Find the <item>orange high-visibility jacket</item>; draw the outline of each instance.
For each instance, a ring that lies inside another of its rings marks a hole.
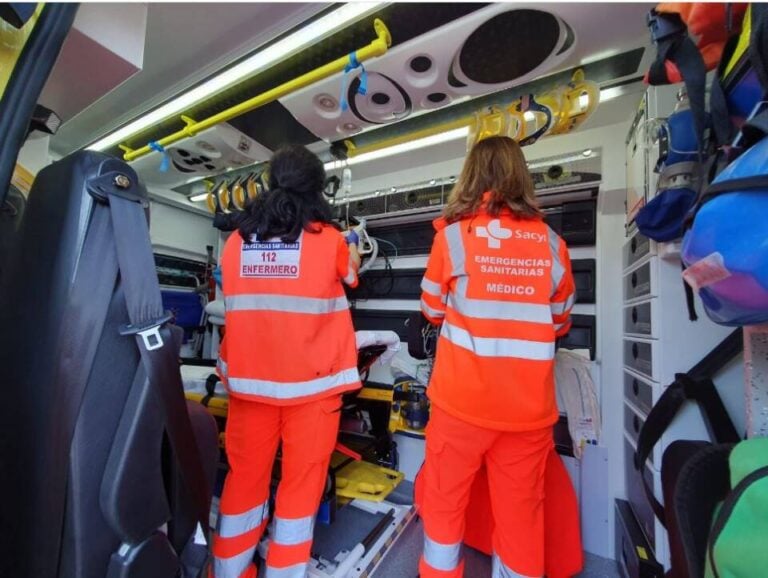
[[[516,218],[510,211],[495,218],[480,210],[478,215],[450,224],[441,219],[434,223],[437,230],[422,287],[422,312],[435,324],[442,323],[435,364],[428,391],[431,402],[457,418],[482,427],[507,431],[531,430],[552,425],[558,418],[553,373],[556,336],[566,335],[570,327],[569,318],[574,299],[574,284],[568,252],[564,241],[540,219],[527,220]]]
[[[319,233],[303,232],[294,244],[278,241],[245,243],[237,232],[226,241],[222,257],[222,267],[226,336],[220,352],[218,372],[232,396],[278,405],[298,404],[355,389],[360,387],[355,336],[348,304],[342,284],[357,285],[357,270],[351,262],[348,247],[342,235],[330,226],[323,226]]]

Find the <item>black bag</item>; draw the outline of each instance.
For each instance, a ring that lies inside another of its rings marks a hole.
[[[656,516],[667,530],[670,550],[671,566],[668,578],[691,578],[701,576],[703,572],[693,572],[697,568],[703,568],[708,524],[701,525],[703,519],[711,519],[717,499],[729,490],[729,480],[714,479],[710,486],[698,487],[699,478],[693,476],[699,463],[706,463],[706,449],[713,446],[708,442],[683,440],[672,443],[665,449],[661,469],[664,506],[655,497],[644,476],[640,477],[648,500]],[[735,330],[687,373],[677,375],[675,381],[667,387],[649,414],[640,432],[635,457],[635,468],[641,471],[652,450],[685,402],[692,401],[698,404],[712,440],[720,444],[734,444],[741,440],[710,378],[743,350],[742,330]]]

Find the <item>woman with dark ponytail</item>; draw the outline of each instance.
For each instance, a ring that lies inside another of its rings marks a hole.
[[[279,238],[285,242],[295,242],[302,230],[315,233],[319,232],[323,225],[331,225],[331,208],[324,198],[322,193],[325,181],[325,172],[322,162],[312,153],[302,146],[290,146],[282,149],[273,156],[270,167],[269,191],[250,202],[246,207],[239,221],[239,230],[242,238],[248,242],[254,234],[262,239]]]
[[[266,565],[266,576],[305,576],[311,548],[314,520],[325,485],[329,462],[337,437],[342,394],[360,387],[354,331],[343,285],[356,286],[360,259],[356,247],[357,237],[352,231],[345,236],[331,223],[331,210],[322,193],[326,174],[322,162],[303,146],[287,146],[274,154],[270,168],[270,190],[248,204],[239,221],[239,233],[229,237],[222,255],[222,287],[226,309],[226,338],[221,349],[218,371],[230,394],[225,446],[230,468],[225,484],[213,548],[215,578],[255,578],[254,553],[267,523],[272,466],[278,445],[282,440],[281,480],[278,489]]]

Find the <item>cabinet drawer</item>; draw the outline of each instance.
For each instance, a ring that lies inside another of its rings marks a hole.
[[[640,410],[646,415],[650,412],[653,405],[653,385],[641,378],[625,370],[624,375],[624,398]]]
[[[626,334],[637,335],[650,338],[656,338],[658,330],[658,323],[655,318],[656,310],[656,300],[652,300],[625,307],[624,312],[624,331]]]
[[[624,276],[624,298],[625,302],[629,302],[645,298],[653,297],[658,294],[656,268],[656,262],[652,259]]]
[[[645,421],[645,416],[641,415],[628,404],[624,403],[624,428],[626,433],[632,440],[635,445],[638,443],[639,435]],[[658,468],[656,456],[659,444],[657,444],[650,456],[648,461],[653,467]]]
[[[627,485],[627,496],[639,524],[655,554],[657,549],[657,526],[655,516],[652,508],[646,497],[639,472],[634,468],[634,458],[635,448],[627,437],[625,437],[625,477]],[[660,474],[651,468],[646,463],[642,469],[642,473],[655,495],[659,498],[661,485]],[[660,541],[664,536],[658,536]]]
[[[656,255],[656,247],[654,242],[638,232],[624,245],[623,256],[623,267],[625,270],[641,260],[648,255]]]
[[[657,357],[656,352],[657,346],[656,342],[643,341],[630,339],[624,339],[624,365],[642,375],[654,380],[657,373],[656,368]]]

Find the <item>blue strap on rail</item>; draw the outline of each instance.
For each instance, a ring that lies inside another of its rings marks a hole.
[[[347,85],[349,73],[358,68],[361,68],[360,81],[357,91],[358,94],[362,95],[366,95],[367,91],[368,77],[367,72],[363,64],[357,59],[356,52],[349,53],[349,62],[344,69],[340,102],[342,111],[348,110],[347,91]]]
[[[159,170],[164,173],[168,171],[170,167],[170,158],[164,146],[155,141],[152,141],[147,144],[152,150],[161,153],[162,157],[161,164]]]

